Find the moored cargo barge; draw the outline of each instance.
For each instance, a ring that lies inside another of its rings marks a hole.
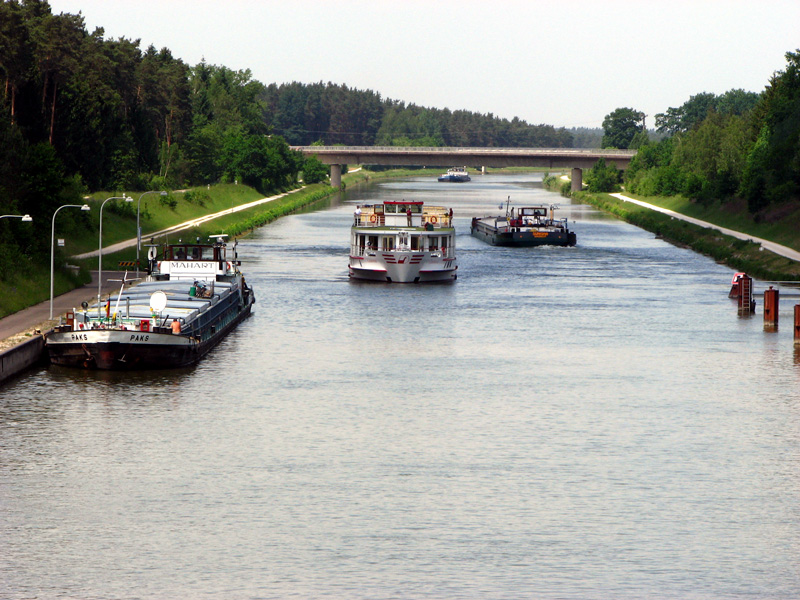
[[[214,236],[214,243],[180,243],[165,246],[160,257],[152,246],[147,279],[127,287],[124,280],[119,292],[91,306],[85,302],[81,310],[69,311],[63,323],[46,335],[45,344],[51,363],[75,368],[111,370],[135,370],[185,367],[196,363],[251,313],[255,298],[253,290],[247,284],[235,256],[229,260],[223,236]]]

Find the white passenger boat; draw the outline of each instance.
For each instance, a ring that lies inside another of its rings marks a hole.
[[[436,206],[425,206],[423,202],[400,201],[360,206],[356,211],[354,224],[351,229],[351,245],[349,261],[349,274],[350,278],[387,282],[417,283],[422,282],[453,281],[457,279],[457,266],[455,250],[455,231],[452,221],[452,209]]]
[[[65,320],[45,336],[46,347],[52,364],[89,369],[128,370],[171,368],[188,366],[198,361],[242,321],[250,312],[255,299],[253,291],[246,283],[235,255],[228,258],[223,236],[214,236],[214,243],[178,243],[163,247],[163,254],[159,257],[156,247],[151,247],[147,279],[127,287],[124,280],[119,292],[92,306],[85,302],[82,309],[68,312]]]

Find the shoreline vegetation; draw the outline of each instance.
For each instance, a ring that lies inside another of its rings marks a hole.
[[[550,175],[543,183],[547,188],[595,207],[649,232],[669,242],[708,256],[717,262],[762,280],[776,282],[800,281],[800,263],[778,255],[764,248],[758,243],[738,239],[716,230],[702,227],[613,197],[607,193],[569,192],[570,183]],[[726,215],[710,208],[703,210],[687,210],[688,200],[672,198],[645,197],[630,195],[632,197],[747,234],[798,249],[798,240],[790,233],[797,230],[795,221],[786,221],[776,226],[767,227],[754,223],[750,219],[736,215]]]

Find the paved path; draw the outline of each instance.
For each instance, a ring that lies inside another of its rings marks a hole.
[[[800,262],[800,252],[788,247],[760,238],[747,234],[721,227],[715,224],[684,215],[680,213],[655,205],[631,198],[620,193],[612,193],[611,196],[624,201],[633,203],[664,214],[707,228],[717,230],[727,235],[761,244],[762,247],[784,257]]]
[[[142,235],[143,238],[155,238],[191,228],[223,216],[242,211],[275,200],[304,189],[304,186],[293,191],[257,200],[215,213],[207,215],[166,228],[162,230]],[[103,254],[110,254],[136,245],[138,239],[135,238],[113,244],[103,248]],[[99,250],[92,251],[74,256],[75,259],[81,259],[97,257]]]

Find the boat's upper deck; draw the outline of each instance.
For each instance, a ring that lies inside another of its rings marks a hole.
[[[362,205],[356,208],[354,226],[361,227],[418,227],[430,229],[452,228],[452,210],[439,206],[427,206],[422,202],[401,201],[395,202],[388,201],[381,204],[372,204]]]

